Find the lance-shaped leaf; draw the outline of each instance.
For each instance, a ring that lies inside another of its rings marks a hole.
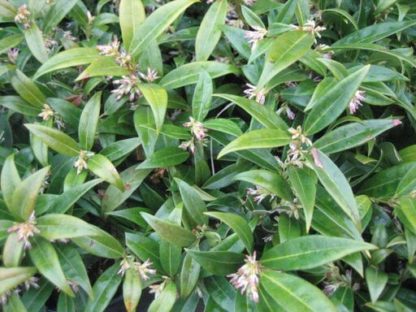
[[[28,177],[20,183],[18,184],[13,193],[11,200],[11,204],[9,208],[13,215],[23,220],[27,220],[30,216],[34,210],[39,191],[43,185],[45,178],[49,171],[50,167],[46,167],[33,174]]]
[[[225,251],[202,251],[190,249],[186,249],[186,252],[200,264],[204,269],[213,274],[222,276],[228,274],[232,273],[237,271],[240,266],[244,263],[244,255],[240,253]]]
[[[12,290],[32,277],[36,272],[36,268],[32,267],[18,267],[8,268],[0,267],[0,293],[2,295],[8,291]]]
[[[87,79],[92,77],[115,76],[115,77],[120,76],[128,75],[129,71],[124,67],[120,66],[116,61],[114,57],[110,56],[95,57],[97,58],[76,78],[76,81]]]
[[[28,128],[31,133],[38,137],[47,145],[52,149],[61,154],[69,156],[78,156],[80,152],[80,149],[76,141],[70,137],[66,134],[56,129],[36,124],[25,124],[26,128]]]
[[[150,106],[152,111],[155,122],[157,132],[159,132],[164,122],[167,106],[168,100],[168,96],[166,90],[158,85],[154,84],[138,84],[138,86],[143,95]]]
[[[93,147],[97,126],[99,120],[101,92],[98,92],[88,101],[82,111],[79,122],[78,133],[79,139],[79,143],[82,149],[89,150]]]
[[[200,264],[187,252],[182,263],[182,268],[180,274],[180,297],[184,298],[188,297],[194,289],[198,281],[201,269]]]
[[[11,82],[13,87],[16,91],[21,97],[23,99],[30,105],[41,109],[46,102],[46,98],[37,86],[32,80],[19,70],[16,70],[16,74],[12,77]]]
[[[165,286],[160,294],[151,304],[148,309],[148,312],[170,312],[176,300],[177,292],[175,282],[171,281],[173,280],[168,280]]]
[[[195,41],[195,45],[196,61],[206,61],[209,57],[217,44],[221,36],[221,26],[224,25],[227,12],[228,5],[227,0],[220,0],[213,3],[205,14],[203,19],[200,25]]]
[[[218,155],[218,159],[225,155],[232,152],[250,149],[269,148],[273,148],[283,146],[289,144],[291,140],[291,137],[288,131],[277,129],[258,129],[260,130],[255,130],[245,133],[227,145],[222,149]]]
[[[228,94],[213,94],[217,97],[223,98],[234,103],[238,106],[244,110],[260,123],[267,128],[275,128],[286,129],[288,128],[285,122],[276,114],[272,110],[265,106],[259,105],[256,101],[252,100],[239,96]]]
[[[314,268],[334,261],[342,258],[347,255],[361,251],[378,249],[374,245],[363,242],[350,239],[324,236],[318,235],[310,235],[293,239],[281,244],[275,246],[266,251],[261,258],[261,264],[271,269],[288,271],[295,270],[304,270]]]
[[[48,33],[62,21],[65,17],[68,14],[78,1],[79,0],[56,0],[48,12],[44,20],[45,22],[43,29],[45,33]]]
[[[388,279],[388,275],[384,272],[376,268],[372,267],[368,267],[366,270],[365,274],[365,278],[367,283],[370,295],[371,301],[373,303],[377,301],[382,293],[387,283]]]
[[[395,208],[394,212],[398,217],[401,222],[405,225],[405,227],[413,233],[416,234],[416,205],[415,200],[409,197],[402,197],[401,199],[400,197],[400,202],[399,206]]]
[[[310,169],[305,167],[301,168],[290,166],[288,172],[289,180],[294,192],[302,205],[305,218],[306,228],[308,232],[312,221],[313,211],[315,204],[316,191],[317,177],[315,173]]]
[[[231,213],[215,212],[206,212],[205,214],[209,216],[217,219],[223,222],[227,225],[237,234],[240,239],[244,244],[248,252],[251,253],[254,245],[254,241],[252,233],[249,225],[246,220],[242,217],[236,214]]]
[[[261,75],[258,82],[257,87],[260,89],[264,87],[268,82],[280,72],[294,63],[307,53],[310,49],[314,41],[314,38],[312,34],[308,32],[298,31],[290,31],[282,34],[275,38],[273,42],[268,49],[266,55],[266,61]]]
[[[88,64],[96,60],[99,54],[96,48],[75,48],[60,52],[55,55],[47,60],[37,71],[34,77],[36,79],[45,74],[62,69],[70,67]]]
[[[180,247],[186,247],[191,245],[196,239],[192,232],[180,226],[168,221],[165,221],[161,219],[151,215],[147,213],[142,212],[141,215],[152,228],[165,240],[171,243]]]
[[[260,275],[260,301],[261,305],[266,305],[266,311],[275,311],[277,307],[281,307],[282,311],[299,311],[310,312],[323,311],[334,312],[339,311],[330,300],[322,291],[302,278],[292,275],[280,272],[276,272],[267,270]]]
[[[174,89],[188,85],[197,83],[199,76],[202,71],[205,71],[209,73],[212,79],[233,73],[237,73],[240,71],[236,66],[219,62],[213,61],[207,61],[203,62],[194,62],[183,65],[171,71],[162,78],[160,82],[160,85],[167,89]]]
[[[314,148],[312,152],[314,155],[314,161],[309,156],[307,161],[309,166],[314,170],[319,180],[326,190],[342,209],[354,222],[359,230],[361,227],[361,223],[357,204],[351,187],[341,170],[334,164],[330,158],[320,151]]]
[[[146,18],[142,24],[138,27],[136,32],[135,32],[130,44],[129,51],[133,56],[137,56],[146,49],[146,47],[150,44],[152,40],[157,39],[183,12],[188,7],[198,0],[176,0],[168,3],[155,10],[151,15]]]
[[[207,210],[207,209],[205,204],[196,190],[184,181],[183,181],[175,177],[175,182],[177,183],[186,211],[190,219],[192,219],[195,225],[202,225],[207,223],[207,218],[204,214]]]
[[[177,147],[166,147],[155,152],[138,166],[137,165],[137,169],[145,169],[162,168],[166,168],[178,165],[184,162],[189,157],[189,153]]]
[[[138,271],[134,268],[129,268],[125,273],[125,275],[122,287],[123,287],[123,298],[125,307],[127,312],[131,312],[136,311],[136,309],[140,299],[142,291],[142,284],[140,275]]]
[[[18,186],[21,182],[21,179],[17,170],[14,159],[14,154],[9,155],[3,163],[1,174],[0,183],[3,198],[10,210],[14,191]]]
[[[97,154],[88,159],[87,165],[89,170],[99,177],[111,184],[115,185],[117,187],[122,191],[124,190],[124,184],[117,170],[111,162],[104,155]]]
[[[29,28],[23,30],[26,42],[30,50],[33,55],[38,61],[42,63],[46,62],[48,58],[48,54],[44,41],[42,32],[39,28],[35,23],[36,22],[32,22]]]
[[[303,124],[304,132],[310,135],[318,132],[327,126],[332,122],[345,110],[361,84],[368,72],[370,65],[367,65],[336,83],[331,89],[321,94],[314,94],[313,98],[317,99],[314,104],[311,110],[308,114]],[[322,90],[317,90],[314,92],[322,92]]]
[[[375,119],[373,120],[364,120],[360,122],[347,124],[329,132],[315,142],[313,145],[324,153],[329,154],[334,153],[353,148],[354,147],[359,146],[371,140],[380,134],[402,123],[397,119]]]
[[[132,39],[135,35],[139,26],[145,19],[145,12],[143,4],[141,0],[120,0],[119,13],[120,26],[122,35],[123,43],[126,49],[129,49],[130,43]]]
[[[40,237],[36,237],[32,239],[33,241],[33,247],[29,250],[30,257],[32,261],[41,274],[61,290],[70,296],[75,296],[65,276],[58,258],[56,251],[51,243],[45,239]]]
[[[116,292],[120,284],[122,279],[121,275],[117,273],[120,267],[119,263],[117,262],[103,272],[94,284],[93,288],[93,292],[94,296],[90,298],[86,305],[85,312],[102,312],[106,309]]]
[[[210,76],[207,71],[202,71],[199,77],[194,93],[192,100],[192,114],[195,119],[202,122],[208,114],[211,107],[212,93],[213,89],[213,85],[212,80]]]

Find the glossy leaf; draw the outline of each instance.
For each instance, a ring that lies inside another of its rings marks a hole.
[[[124,191],[124,184],[121,178],[113,164],[104,156],[99,154],[97,154],[88,159],[87,165],[89,170],[99,177],[108,182],[115,185],[117,187],[122,191]]]
[[[224,275],[232,273],[238,270],[239,267],[243,264],[244,256],[239,253],[224,251],[199,251],[195,250],[187,249],[187,253],[197,261],[204,269],[213,274],[218,275]]]
[[[158,85],[154,84],[138,84],[138,87],[142,93],[145,98],[147,102],[150,106],[153,113],[154,118],[157,132],[159,132],[164,122],[168,101],[168,96],[166,90]]]
[[[143,4],[141,0],[121,0],[119,8],[120,26],[122,34],[123,42],[127,50],[129,48],[131,40],[135,37],[138,28],[140,24],[144,21],[145,17],[145,12]]]
[[[79,141],[80,147],[85,150],[90,150],[94,143],[98,121],[99,120],[100,106],[101,92],[98,92],[87,102],[84,108],[80,117],[79,125],[78,129]]]
[[[189,153],[177,147],[167,147],[157,151],[139,165],[136,169],[146,169],[161,168],[165,168],[175,166],[180,164],[184,162],[189,157]]]

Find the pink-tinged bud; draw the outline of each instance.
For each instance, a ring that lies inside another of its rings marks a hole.
[[[402,122],[398,119],[394,119],[393,121],[392,119],[393,126],[398,126],[402,124]]]
[[[314,160],[314,162],[316,166],[323,169],[323,166],[321,161],[320,160],[318,150],[316,148],[312,148],[311,153]]]

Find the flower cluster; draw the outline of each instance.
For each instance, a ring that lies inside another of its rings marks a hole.
[[[20,24],[26,29],[30,28],[31,24],[31,22],[30,17],[31,13],[28,9],[27,5],[26,4],[22,4],[18,9],[16,16],[14,17],[14,21],[19,24]]]
[[[247,293],[246,294],[249,298],[255,302],[259,301],[258,287],[259,281],[259,275],[261,270],[261,266],[256,260],[256,252],[254,252],[253,255],[247,255],[245,260],[245,264],[235,273],[228,275],[231,283],[235,288],[240,289],[241,294]]]
[[[50,118],[54,116],[54,112],[51,107],[48,104],[44,103],[42,111],[37,115],[40,117],[45,121],[49,120]]]
[[[247,88],[248,89],[244,90],[244,94],[250,99],[255,99],[256,102],[263,105],[265,102],[266,92],[267,91],[263,88],[259,90],[258,91],[257,87],[251,84],[248,83],[246,84]]]
[[[132,256],[128,256],[122,260],[120,264],[120,268],[118,272],[119,275],[123,276],[128,269],[133,269],[137,271],[142,279],[144,281],[148,280],[150,275],[154,275],[156,274],[156,270],[152,268],[151,269],[152,263],[148,258],[145,262],[135,261],[136,259]]]
[[[113,83],[118,86],[117,88],[111,91],[115,95],[118,100],[122,98],[123,96],[128,95],[129,97],[129,101],[133,102],[135,100],[142,95],[137,85],[139,81],[138,77],[136,75],[132,74],[127,76],[122,76],[122,78],[117,80],[114,80]]]
[[[348,108],[349,106],[349,111],[351,114],[355,114],[362,105],[362,101],[366,100],[365,99],[365,92],[358,89],[349,103]]]
[[[257,185],[256,184],[255,188],[248,188],[247,191],[247,195],[254,196],[254,201],[259,204],[267,197],[269,196],[271,197],[270,200],[272,200],[275,198],[275,194]]]
[[[321,36],[320,32],[321,32],[327,29],[326,28],[322,26],[318,26],[314,20],[309,20],[302,26],[297,26],[296,29],[299,30],[307,32],[309,32],[315,37],[321,38]]]
[[[245,31],[244,34],[245,39],[246,39],[253,49],[255,47],[257,43],[265,37],[267,33],[267,30],[261,27],[255,26],[251,27],[255,30],[251,31]]]
[[[193,136],[191,140],[183,142],[179,145],[179,147],[185,150],[189,150],[190,152],[194,154],[195,152],[195,139],[199,142],[205,143],[205,140],[207,132],[206,128],[204,128],[203,124],[192,117],[190,117],[188,122],[184,123],[183,126],[190,129],[191,132]]]
[[[36,226],[36,220],[34,211],[26,222],[16,224],[12,226],[8,229],[8,233],[16,233],[18,238],[18,240],[23,242],[24,249],[30,249],[31,247],[30,238],[34,236],[35,234],[39,234],[39,230]]]
[[[89,157],[90,157],[94,154],[92,152],[88,152],[83,150],[81,150],[79,154],[78,159],[74,162],[74,166],[77,170],[77,174],[80,174],[84,169],[88,169],[87,161]]]
[[[304,135],[301,126],[296,127],[298,128],[289,128],[288,130],[292,136],[292,141],[289,145],[289,150],[287,156],[287,162],[298,167],[303,167],[303,162],[305,154],[309,151],[309,149],[312,144],[309,138]]]

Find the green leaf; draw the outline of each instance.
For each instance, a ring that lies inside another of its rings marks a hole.
[[[115,161],[120,159],[129,154],[137,148],[141,143],[139,139],[134,137],[132,138],[117,141],[108,145],[102,150],[101,149],[100,154],[106,157],[111,161]]]
[[[315,142],[313,145],[324,153],[329,154],[338,152],[359,146],[373,139],[380,134],[400,124],[400,121],[396,119],[376,119],[372,120],[364,120],[360,122],[347,124],[329,132]]]
[[[4,312],[28,312],[20,299],[20,298],[18,294],[12,294],[8,299],[6,304],[2,307],[4,307]]]
[[[181,227],[171,222],[160,219],[147,213],[142,212],[141,215],[152,228],[159,234],[161,238],[171,243],[180,247],[186,247],[191,245],[196,239],[192,232]]]
[[[142,24],[138,27],[136,32],[135,32],[130,44],[129,49],[130,54],[136,57],[150,44],[152,39],[157,39],[186,9],[188,7],[198,0],[176,0],[168,3],[155,10],[151,15],[146,18]]]
[[[320,151],[315,149],[315,162],[308,158],[308,163],[318,176],[319,180],[326,190],[342,209],[354,222],[359,230],[360,228],[360,220],[357,203],[350,185],[341,170],[332,162],[330,158]],[[319,166],[315,163],[318,162]]]
[[[18,96],[0,96],[0,105],[14,112],[17,112],[24,115],[29,116],[36,117],[41,111],[40,107],[31,105]]]
[[[58,240],[63,239],[69,239],[77,237],[92,236],[97,234],[96,228],[83,220],[73,216],[62,214],[48,214],[37,219],[36,227],[40,230],[40,235],[50,241]]]
[[[96,60],[99,54],[96,48],[75,48],[64,51],[57,54],[47,60],[37,71],[34,77],[36,79],[48,73],[62,69],[70,67],[88,64]]]
[[[0,54],[2,54],[6,52],[10,49],[16,47],[23,39],[23,35],[20,33],[16,33],[14,34],[10,34],[6,37],[2,38],[0,41]]]
[[[0,267],[0,294],[3,295],[8,291],[12,290],[19,285],[23,283],[32,277],[36,272],[36,268],[32,267],[18,267],[8,268]]]
[[[165,271],[167,275],[173,278],[176,274],[178,272],[182,257],[181,256],[182,252],[182,248],[176,245],[170,243],[165,240],[161,240],[160,245],[159,252],[161,265],[163,270]]]
[[[364,28],[350,34],[342,38],[332,45],[335,47],[340,45],[360,43],[372,43],[395,34],[415,25],[416,25],[415,21],[409,20],[411,21],[389,22],[384,22],[375,24]]]
[[[93,291],[94,297],[89,299],[86,305],[85,312],[104,312],[106,308],[109,304],[116,293],[119,286],[121,282],[122,278],[117,272],[118,272],[120,266],[118,262],[116,262],[103,273],[99,277],[95,283],[94,282]]]
[[[159,271],[163,270],[160,263],[159,248],[159,243],[152,239],[139,232],[135,233],[125,233],[126,242],[126,246],[138,257],[143,261],[150,259],[154,267]]]
[[[80,118],[78,130],[79,140],[80,147],[85,150],[90,150],[94,143],[99,116],[101,104],[100,105],[101,99],[101,92],[98,92],[92,97],[90,99],[86,104],[82,111]]]
[[[143,4],[141,0],[120,0],[119,11],[120,26],[124,45],[127,50],[129,49],[131,40],[136,36],[137,30],[140,25],[145,19],[145,10]]]
[[[164,122],[167,107],[168,97],[166,90],[158,85],[154,84],[138,84],[138,86],[143,95],[150,106],[153,113],[154,118],[157,132],[159,132]]]
[[[68,295],[72,297],[74,294],[67,280],[66,279],[57,255],[56,251],[51,243],[45,239],[40,237],[33,237],[33,247],[29,250],[29,254],[32,261],[41,274],[61,290]]]
[[[192,101],[192,114],[195,120],[202,122],[208,114],[211,107],[211,104],[213,88],[212,80],[210,76],[206,71],[202,71],[199,76],[198,82],[197,82],[193,96]]]
[[[100,56],[91,62],[91,64],[75,79],[78,81],[91,78],[92,77],[115,76],[121,76],[128,75],[129,71],[125,68],[119,65],[116,61],[114,57],[110,56]]]
[[[237,271],[240,266],[244,263],[244,255],[240,253],[225,251],[200,251],[191,249],[187,249],[186,252],[193,258],[207,271],[213,274],[222,276],[228,274],[232,273]]]
[[[221,35],[221,26],[225,24],[225,18],[227,13],[228,5],[227,0],[220,0],[214,2],[209,8],[201,22],[195,41],[195,49],[196,61],[206,61],[209,57],[220,39]]]
[[[76,310],[76,303],[74,299],[68,296],[64,293],[60,293],[58,298],[57,307],[57,312],[75,312]]]
[[[125,187],[124,191],[122,191],[114,185],[110,185],[105,192],[104,197],[102,201],[102,205],[103,213],[113,211],[129,198],[141,184],[151,170],[143,169],[136,169],[136,165],[134,165],[121,172],[121,179],[124,183]]]
[[[39,192],[42,187],[50,168],[46,167],[42,169],[31,175],[17,185],[13,192],[9,209],[14,215],[20,219],[24,220],[28,220],[34,210],[37,197],[38,197]]]
[[[286,124],[277,114],[267,107],[261,105],[255,101],[239,96],[228,94],[214,94],[215,97],[219,97],[225,99],[234,103],[238,106],[244,110],[265,127],[275,129],[275,128],[286,129],[288,128]]]
[[[24,254],[24,248],[25,246],[23,241],[19,237],[17,233],[8,233],[7,230],[13,225],[12,221],[5,230],[8,235],[5,243],[3,247],[2,260],[4,267],[18,267],[21,262],[23,258]]]
[[[62,21],[65,17],[68,14],[78,1],[79,0],[56,0],[53,4],[49,11],[44,19],[45,23],[43,27],[44,33],[48,33]]]
[[[415,234],[416,234],[416,204],[414,200],[414,199],[407,197],[401,197],[400,200],[399,206],[394,209],[395,214],[397,215],[400,221],[404,224],[406,228]]]
[[[48,60],[48,53],[46,49],[44,41],[42,32],[35,23],[36,22],[31,22],[31,24],[29,28],[23,30],[26,42],[32,54],[39,62],[44,63]]]
[[[90,171],[96,175],[109,183],[114,185],[124,192],[124,184],[121,178],[113,164],[104,156],[99,154],[95,154],[95,155],[88,159],[87,164]]]
[[[206,61],[204,62],[194,62],[185,64],[171,71],[162,78],[160,82],[160,85],[169,90],[197,83],[198,82],[200,73],[204,71],[208,72],[212,79],[233,73],[237,73],[239,72],[238,68],[233,65],[223,63],[214,61]]]
[[[18,187],[21,182],[21,179],[17,170],[14,159],[14,154],[9,155],[3,163],[1,174],[0,183],[3,198],[10,211],[12,206],[13,192]]]
[[[245,133],[227,145],[222,149],[218,155],[218,158],[220,158],[227,154],[232,152],[250,149],[267,148],[273,148],[288,145],[291,141],[291,137],[288,131],[277,129],[259,129]]]
[[[209,216],[217,219],[228,225],[238,236],[245,246],[248,252],[250,253],[253,251],[254,241],[249,224],[247,222],[244,218],[236,214],[231,213],[215,212],[206,212],[205,214]]]
[[[201,268],[199,263],[187,252],[183,261],[182,268],[180,274],[180,296],[183,298],[187,298],[191,294],[195,287],[198,281],[200,273]]]
[[[74,140],[66,134],[56,129],[36,124],[25,124],[25,127],[29,129],[29,131],[39,138],[52,149],[61,154],[69,156],[78,156],[80,152],[80,149],[76,141]]]
[[[16,75],[12,77],[11,82],[14,88],[18,93],[26,102],[34,107],[42,108],[46,102],[46,98],[34,82],[23,73],[19,70],[16,70]]]
[[[206,206],[205,204],[196,190],[184,181],[183,181],[175,177],[175,182],[177,183],[187,214],[193,221],[195,225],[202,225],[207,223],[207,218],[204,214],[207,210]]]
[[[368,287],[372,303],[376,302],[382,293],[387,283],[388,279],[388,275],[384,272],[379,270],[379,269],[372,267],[368,267],[366,270],[365,277]]]
[[[297,31],[289,31],[276,37],[266,53],[266,61],[261,75],[258,82],[257,87],[259,90],[265,86],[268,82],[280,72],[294,63],[309,51],[314,41],[314,36],[307,32]]]
[[[168,280],[167,283],[160,294],[151,304],[148,309],[148,312],[170,312],[176,300],[176,298],[177,292],[175,283],[171,280]]]
[[[302,168],[292,166],[288,168],[288,174],[289,180],[294,192],[302,205],[305,218],[306,228],[307,233],[310,229],[315,203],[316,192],[317,176],[313,171],[306,167]]]
[[[81,256],[77,250],[77,248],[72,245],[57,245],[55,247],[62,267],[65,274],[68,279],[75,282],[91,297],[93,296],[93,292],[88,276],[86,268],[84,264]]]
[[[316,101],[306,118],[303,125],[304,131],[309,135],[316,133],[323,129],[336,119],[347,107],[349,103],[354,96],[368,72],[370,66],[367,65],[338,82],[328,91],[321,94],[314,94]]]
[[[249,170],[238,174],[233,178],[236,180],[244,181],[260,187],[286,200],[290,201],[293,197],[288,184],[282,177],[280,174],[266,170],[261,169],[257,170]]]
[[[260,286],[261,302],[264,295],[271,301],[268,302],[270,310],[268,311],[276,311],[272,308],[282,307],[282,311],[307,311],[314,312],[318,311],[335,312],[338,310],[322,291],[302,278],[281,272],[265,271],[260,276]]]
[[[137,165],[137,169],[147,169],[162,168],[166,168],[178,165],[184,162],[189,157],[189,153],[177,147],[167,147],[159,150],[155,152],[138,166]]]
[[[377,249],[377,247],[367,243],[350,239],[324,236],[318,235],[309,235],[289,240],[284,243],[271,248],[264,253],[261,259],[261,264],[270,269],[287,271],[296,270],[304,270],[314,268],[340,259],[347,255],[360,251]]]
[[[131,312],[136,311],[141,295],[142,291],[142,287],[141,278],[138,271],[133,268],[129,268],[125,273],[123,284],[123,299],[125,307],[127,312]]]

